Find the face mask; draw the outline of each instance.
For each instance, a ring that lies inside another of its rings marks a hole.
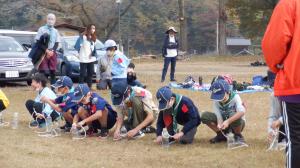
[[[51,27],[53,27],[55,25],[55,21],[56,21],[55,17],[51,16],[48,16],[47,21],[47,25]]]

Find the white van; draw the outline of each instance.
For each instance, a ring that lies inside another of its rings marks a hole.
[[[22,45],[23,44],[32,45],[35,41],[35,37],[37,33],[38,32],[26,31],[9,30],[5,29],[0,29],[0,36],[8,36],[12,37],[16,40]]]

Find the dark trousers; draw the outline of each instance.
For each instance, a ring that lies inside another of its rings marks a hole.
[[[300,116],[300,103],[292,103],[282,102],[283,115],[285,127],[285,131],[287,136],[287,150],[286,167],[289,168],[299,168],[300,166]]]
[[[6,108],[2,100],[0,100],[0,112],[6,109]]]
[[[50,83],[51,85],[55,83],[56,81],[55,70],[49,70],[49,73],[48,73],[44,70],[39,70],[39,73],[43,74],[48,78],[50,75]]]
[[[86,82],[90,89],[92,86],[92,80],[94,72],[94,64],[93,62],[91,63],[80,63],[80,72],[79,83],[83,83]]]
[[[42,114],[43,109],[44,107],[43,103],[36,102],[32,100],[27,100],[25,105],[31,116],[33,116],[33,119],[36,119],[37,116],[34,113],[33,115],[34,111],[38,113]],[[57,112],[53,111],[50,115],[53,121],[57,119],[58,116],[59,118],[59,114]],[[41,123],[45,122],[45,120],[43,119],[37,119],[38,122]]]
[[[161,80],[164,81],[165,79],[165,77],[167,73],[170,62],[171,64],[170,79],[170,80],[174,80],[175,78],[175,73],[176,61],[176,57],[165,57],[164,60],[164,66],[162,72],[162,76]]]

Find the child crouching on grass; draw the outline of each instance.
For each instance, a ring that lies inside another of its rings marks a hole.
[[[210,143],[219,143],[227,140],[224,135],[230,131],[232,131],[236,142],[245,143],[244,137],[241,134],[245,126],[245,117],[244,117],[246,110],[240,97],[240,96],[231,90],[229,85],[226,81],[222,80],[216,80],[212,85],[211,89],[212,93],[211,94],[211,98],[214,102],[213,103],[213,107],[214,113],[206,112],[202,114],[201,118],[203,123],[213,130],[218,135],[210,140]]]
[[[52,87],[56,89],[59,97],[55,98],[57,99],[52,99],[46,96],[41,97],[41,101],[48,104],[56,111],[62,114],[64,118],[66,121],[66,125],[61,128],[68,132],[69,132],[71,128],[73,122],[73,118],[77,113],[78,107],[77,103],[73,102],[72,99],[74,98],[74,94],[73,81],[67,76],[61,76]]]

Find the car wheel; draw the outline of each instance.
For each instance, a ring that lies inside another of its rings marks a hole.
[[[67,68],[65,64],[63,64],[61,68],[61,76],[68,76]]]

